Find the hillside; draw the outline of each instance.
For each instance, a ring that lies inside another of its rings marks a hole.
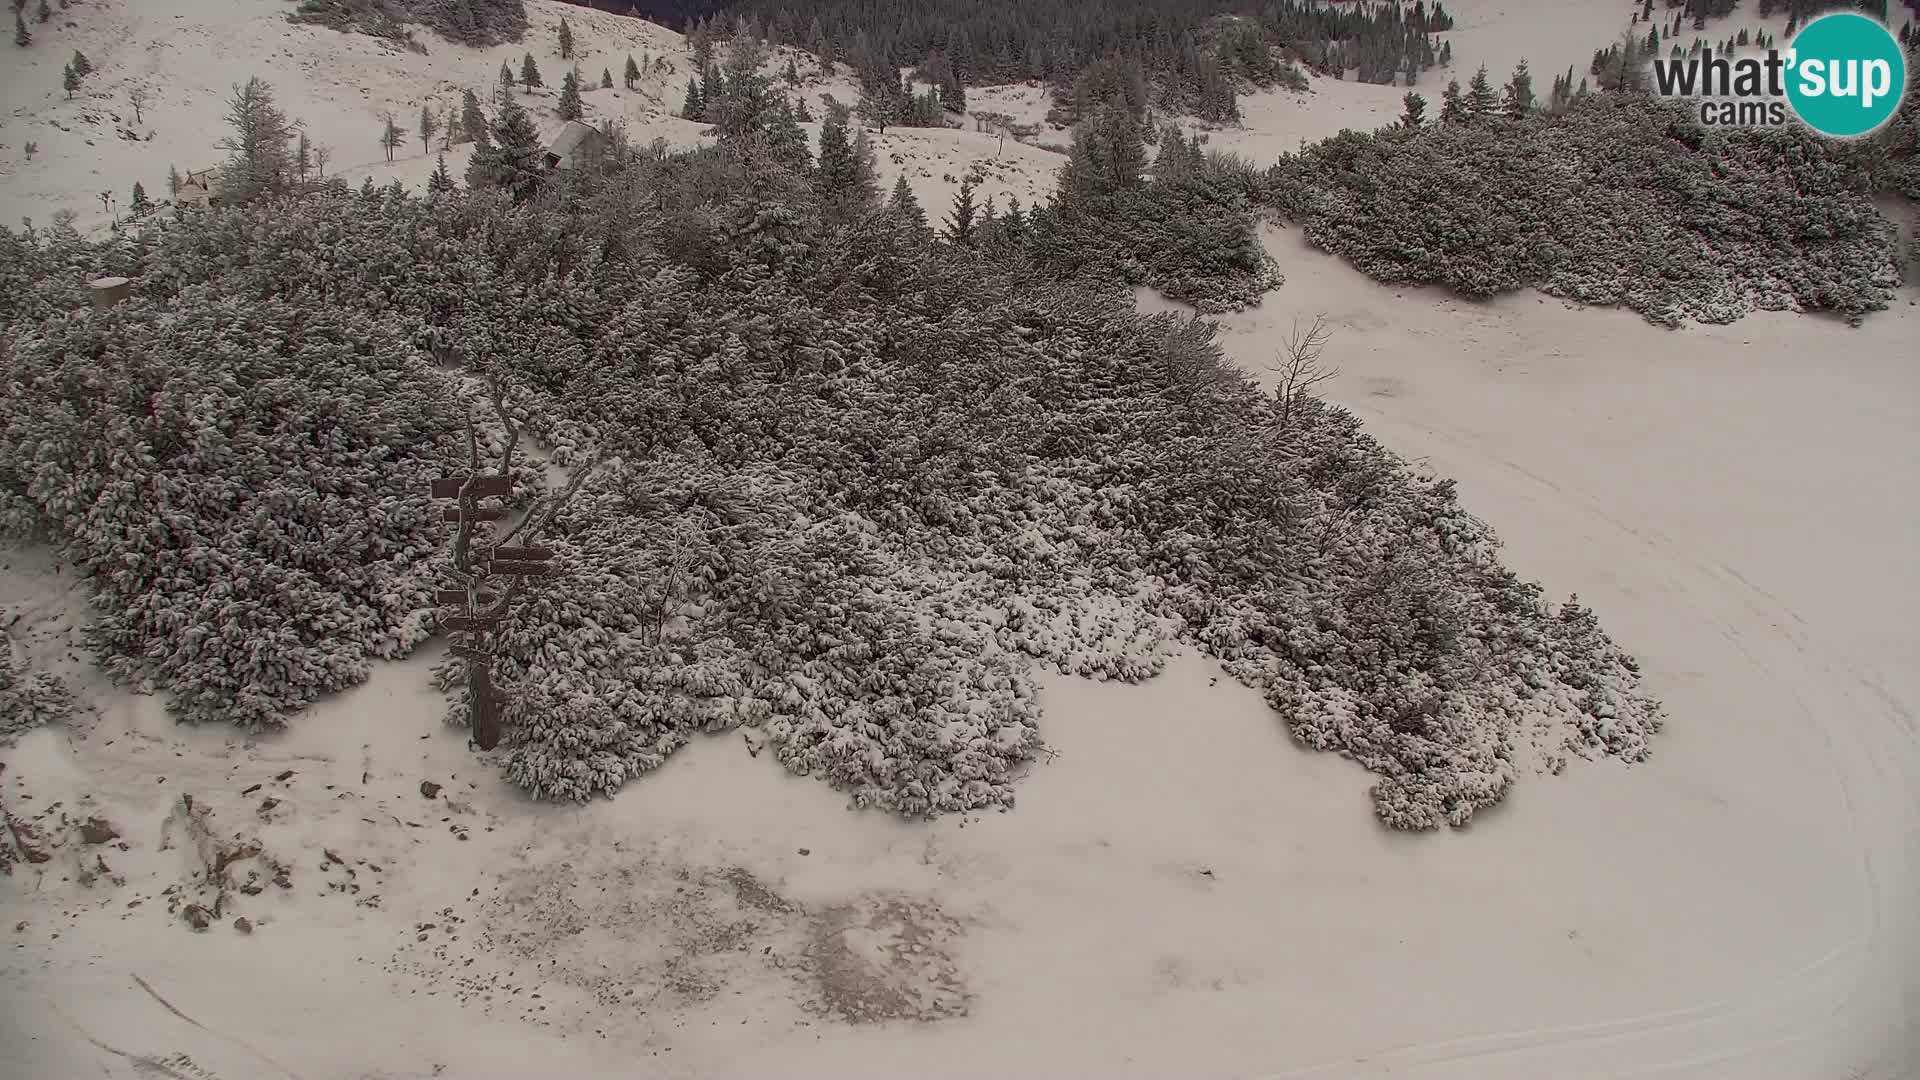
[[[658,138],[675,147],[696,145],[705,126],[678,119],[693,61],[681,35],[644,21],[542,0],[529,2],[530,26],[526,41],[481,49],[452,45],[422,30],[429,53],[420,56],[384,39],[285,22],[285,0],[181,0],[157,6],[118,0],[87,0],[38,30],[33,47],[10,52],[0,83],[10,107],[0,125],[0,220],[46,223],[57,209],[72,209],[83,227],[102,227],[110,217],[97,194],[112,191],[117,212],[125,213],[135,181],[154,199],[165,199],[169,166],[184,173],[219,163],[232,89],[253,75],[264,78],[313,143],[331,151],[325,172],[357,186],[369,177],[380,187],[395,179],[420,189],[435,166],[436,154],[423,149],[415,128],[423,104],[444,115],[466,88],[488,97],[505,62],[517,73],[529,53],[547,76],[544,89],[516,92],[549,133],[560,125],[552,110],[566,63],[557,54],[558,25],[564,16],[575,30],[588,120],[615,119],[641,145]],[[924,205],[944,213],[964,173],[976,163],[988,166],[978,198],[1015,196],[1028,203],[1048,192],[1059,155],[971,130],[892,129],[873,138],[887,185],[903,171]],[[845,78],[822,80],[814,64],[805,91],[817,116],[827,94],[851,104],[858,92]],[[61,90],[60,74],[75,49],[84,52],[96,70],[70,101]],[[1031,114],[1031,90],[981,94],[979,110]],[[408,135],[391,164],[378,141],[388,111]],[[648,61],[635,91],[626,91],[621,78],[627,56]],[[461,144],[447,154],[450,169],[459,176],[471,147]],[[128,96],[139,86],[150,96],[138,123]],[[770,57],[767,70],[779,72],[792,52]],[[603,69],[614,74],[614,88],[598,87]]]
[[[1916,462],[1920,462],[1919,288],[1895,285],[1858,323],[1779,309],[1669,325],[1516,287],[1469,299],[1315,249],[1316,226],[1263,221],[1247,243],[1286,277],[1259,305],[1205,321],[1132,278],[1062,284],[1005,240],[951,246],[681,118],[688,43],[650,24],[536,0],[526,43],[419,52],[284,20],[268,0],[86,0],[1,73],[0,208],[43,229],[0,238],[0,525],[19,535],[0,547],[0,1054],[20,1076],[133,1080],[731,1077],[1009,1079],[1909,1080],[1920,1060],[1920,742]],[[212,162],[233,83],[261,75],[348,182],[422,189],[436,158],[411,137],[388,164],[377,135],[535,55],[549,86],[516,95],[551,132],[564,15],[595,78],[585,109],[678,151],[562,178],[522,205],[492,190],[416,198],[329,192],[116,236],[90,186],[164,194],[166,169]],[[450,533],[425,481],[466,466],[461,410],[489,455],[507,438],[477,373],[510,372],[520,444],[513,513],[580,476],[590,482],[538,535],[560,568],[496,645],[517,702],[498,751],[476,748],[437,607]],[[1067,154],[978,131],[892,128],[872,138],[882,189],[903,175],[936,223],[969,170],[1030,207],[1054,189]],[[1634,11],[1586,0],[1458,0],[1455,63],[1581,65]],[[1303,142],[1391,121],[1406,89],[1315,76],[1304,90],[1244,94],[1241,126],[1189,126],[1264,169]],[[1043,88],[968,87],[970,110],[1041,120]],[[1286,393],[1286,355],[1315,324],[1329,334],[1311,393]],[[105,269],[135,278],[132,303],[89,313],[84,282]],[[133,85],[151,85],[150,142],[111,134]],[[1357,198],[1318,226],[1392,249]],[[1424,213],[1423,175],[1401,168],[1387,209]],[[57,77],[75,46],[96,65],[71,103]],[[805,85],[811,107],[856,94],[845,72]],[[634,93],[618,88],[627,55],[663,60]],[[78,211],[84,237],[43,228],[57,207]],[[1434,141],[1497,145],[1492,127]]]

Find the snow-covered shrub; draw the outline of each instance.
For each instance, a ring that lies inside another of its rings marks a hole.
[[[74,701],[70,690],[58,676],[37,669],[15,658],[13,643],[10,636],[0,631],[0,746],[9,745],[23,733],[45,725],[63,722],[72,716]]]
[[[1148,285],[1167,296],[1213,313],[1255,307],[1264,295],[1283,284],[1279,268],[1260,246],[1249,204],[1234,177],[1225,173],[1156,181],[1133,190],[1110,193],[1088,206],[1060,201],[1035,210],[1029,254],[1036,268],[1051,278],[1078,280],[1095,285]]]
[[[90,580],[98,613],[87,632],[111,671],[161,683],[180,715],[266,726],[325,692],[362,682],[371,658],[402,656],[429,633],[421,616],[442,531],[426,483],[458,459],[442,412],[454,400],[452,388],[392,328],[363,314],[315,303],[225,296],[201,285],[166,304],[140,303],[53,317],[0,338],[0,525],[49,538]]]
[[[1345,132],[1281,160],[1268,176],[1273,207],[1303,225],[1307,239],[1381,281],[1439,284],[1474,297],[1527,288],[1591,304],[1628,306],[1658,324],[1734,321],[1756,307],[1832,311],[1853,317],[1884,307],[1896,284],[1893,228],[1873,209],[1863,172],[1844,150],[1796,129],[1700,128],[1675,108],[1646,99],[1601,95],[1579,101],[1565,113],[1494,124],[1438,124],[1370,133]]]
[[[111,313],[53,313],[6,328],[0,386],[0,513],[60,538],[99,590],[102,642],[120,665],[162,674],[190,711],[266,723],[424,635],[447,537],[425,499],[426,476],[465,463],[450,405],[463,385],[410,349],[425,338],[468,367],[513,373],[512,411],[537,440],[615,456],[536,540],[555,549],[556,575],[530,584],[498,642],[506,775],[541,797],[590,798],[654,768],[694,733],[752,725],[787,767],[845,788],[857,802],[914,815],[1009,804],[1020,768],[1042,745],[1032,663],[1113,679],[1151,678],[1170,640],[1190,639],[1267,697],[1301,743],[1349,755],[1378,774],[1377,811],[1401,828],[1461,822],[1509,789],[1520,742],[1554,737],[1587,753],[1639,757],[1660,719],[1629,662],[1581,608],[1556,613],[1496,562],[1494,538],[1458,506],[1451,483],[1415,473],[1331,406],[1274,402],[1223,359],[1209,324],[1135,315],[1123,300],[1050,281],[1034,266],[936,246],[885,217],[824,213],[805,185],[725,145],[564,175],[559,196],[516,206],[486,193],[424,201],[331,194],[166,223],[129,240],[138,300]],[[436,675],[463,720],[457,670]]]

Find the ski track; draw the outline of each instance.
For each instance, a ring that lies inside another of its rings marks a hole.
[[[1653,1076],[1760,1057],[1764,1052],[1813,1037],[1812,1030],[1858,1010],[1876,992],[1863,961],[1891,944],[1885,911],[1910,899],[1877,873],[1864,802],[1876,806],[1896,837],[1904,834],[1897,823],[1920,820],[1920,799],[1893,774],[1889,759],[1912,751],[1913,717],[1879,684],[1850,665],[1837,652],[1790,628],[1809,625],[1798,613],[1724,564],[1695,558],[1654,527],[1630,523],[1606,511],[1596,500],[1573,491],[1504,456],[1486,454],[1483,440],[1408,422],[1380,411],[1356,407],[1371,414],[1370,428],[1384,422],[1405,426],[1502,469],[1535,492],[1536,500],[1587,520],[1582,539],[1616,549],[1643,579],[1658,575],[1661,585],[1687,597],[1689,608],[1712,613],[1719,633],[1747,662],[1754,675],[1794,701],[1798,717],[1819,734],[1829,753],[1823,763],[1847,811],[1859,880],[1857,896],[1867,928],[1859,936],[1830,944],[1813,959],[1743,993],[1685,1008],[1638,1014],[1598,1023],[1528,1028],[1397,1047],[1296,1069],[1265,1073],[1249,1080],[1279,1080],[1336,1073],[1358,1065],[1417,1070],[1571,1048],[1625,1050],[1625,1044],[1738,1047],[1711,1055],[1669,1058],[1612,1076]],[[1815,710],[1801,686],[1814,687],[1849,707]],[[1743,1033],[1765,1030],[1789,1033],[1759,1045],[1743,1038]],[[1832,720],[1866,717],[1876,722],[1858,727]],[[1870,790],[1861,791],[1861,776],[1873,781]]]

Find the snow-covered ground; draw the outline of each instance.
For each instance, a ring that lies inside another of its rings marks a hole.
[[[675,148],[696,145],[707,127],[678,117],[694,63],[683,36],[651,23],[543,0],[528,3],[531,27],[525,41],[486,49],[460,48],[419,30],[427,56],[378,39],[284,22],[285,0],[173,0],[149,5],[120,0],[89,0],[34,28],[31,48],[7,48],[0,83],[7,111],[0,115],[0,220],[45,225],[62,208],[74,210],[82,227],[100,227],[127,210],[135,181],[157,202],[166,198],[169,166],[184,174],[222,161],[228,101],[235,86],[256,75],[270,84],[280,105],[329,156],[324,172],[358,186],[365,178],[423,189],[441,151],[439,137],[424,148],[416,129],[423,104],[444,118],[468,88],[488,102],[503,62],[519,77],[524,55],[533,54],[546,86],[516,92],[546,134],[559,129],[555,106],[569,62],[558,57],[558,25],[564,15],[573,29],[588,121],[616,118],[638,144],[662,138]],[[936,222],[947,210],[964,174],[976,164],[985,170],[977,198],[1015,196],[1029,204],[1049,191],[1061,156],[975,130],[970,120],[960,129],[893,129],[872,138],[884,185],[902,172]],[[784,49],[768,59],[765,71],[778,75],[789,57],[800,57],[809,108],[820,118],[827,95],[851,106],[858,94],[844,67],[826,79],[805,55]],[[1024,86],[982,90],[976,109],[1016,113],[1023,118],[1046,111],[1042,89]],[[70,101],[61,88],[61,72],[76,49],[96,68]],[[388,111],[407,135],[391,163],[379,143]],[[635,91],[625,90],[622,75],[629,54],[646,72]],[[445,154],[454,176],[462,175],[471,147],[459,144]],[[150,96],[137,123],[130,96],[138,86]],[[602,70],[612,73],[614,88],[599,87]],[[103,190],[115,196],[110,208],[98,199]],[[805,125],[817,141],[819,123]]]
[[[1909,616],[1920,597],[1920,510],[1910,496],[1920,451],[1915,292],[1856,330],[1815,318],[1761,312],[1730,326],[1659,330],[1629,312],[1574,309],[1528,293],[1482,304],[1380,285],[1276,229],[1266,237],[1288,280],[1259,310],[1226,319],[1235,356],[1257,368],[1295,320],[1327,313],[1341,375],[1325,388],[1391,447],[1460,480],[1463,503],[1501,532],[1512,568],[1592,607],[1643,666],[1670,719],[1648,764],[1578,764],[1445,835],[1387,834],[1366,811],[1364,770],[1296,748],[1259,698],[1190,653],[1141,687],[1052,678],[1044,695],[1049,746],[1011,813],[913,824],[844,809],[842,798],[727,735],[702,739],[613,800],[573,808],[529,805],[442,726],[429,649],[266,737],[172,726],[155,699],[109,691],[84,665],[77,586],[37,552],[0,552],[0,600],[24,649],[87,688],[99,711],[1,753],[0,796],[52,856],[0,883],[0,1075],[29,1077],[694,1077],[1510,1078],[1723,1077],[1729,1080],[1902,1080],[1920,1073],[1920,633]],[[528,46],[414,55],[320,29],[279,25],[271,0],[93,0],[69,12],[107,100],[64,102],[56,78],[72,44],[8,55],[0,212],[37,218],[108,183],[163,193],[166,165],[211,161],[228,85],[261,73],[350,177],[422,179],[433,163],[416,142],[390,167],[375,144],[380,109],[417,115],[421,86],[483,88]],[[1505,70],[1523,53],[1547,83],[1552,49],[1590,55],[1580,21],[1630,10],[1562,0],[1482,23],[1500,3],[1459,1],[1458,62]],[[1214,136],[1261,158],[1336,129],[1390,120],[1404,91],[1317,79],[1312,93],[1251,101],[1247,131]],[[680,67],[654,96],[589,92],[683,143],[700,128],[672,118],[687,67],[677,34],[569,7],[593,74],[648,43]],[[904,168],[931,214],[995,140],[981,133],[893,130],[875,141],[887,181]],[[240,854],[255,842],[215,923],[196,934],[170,909],[214,898],[191,884],[206,852]],[[152,143],[125,142],[79,115],[116,112],[137,72],[156,76]],[[1042,190],[1058,157],[1007,141],[1008,191]],[[562,70],[547,40],[562,8],[535,0],[535,51],[551,84]],[[121,835],[98,846],[58,823],[97,817]]]

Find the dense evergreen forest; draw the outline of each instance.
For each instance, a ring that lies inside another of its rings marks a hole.
[[[1064,90],[1094,61],[1120,58],[1137,67],[1173,108],[1210,100],[1240,84],[1267,86],[1287,78],[1280,50],[1308,66],[1341,76],[1353,69],[1363,81],[1389,82],[1397,77],[1410,78],[1445,60],[1444,47],[1433,35],[1452,27],[1443,2],[1400,5],[1333,5],[1310,0],[1071,0],[1039,6],[1002,0],[962,0],[935,6],[867,0],[822,4],[800,11],[776,0],[745,0],[729,5],[724,18],[695,22],[695,29],[731,28],[740,20],[774,42],[792,44],[865,73],[932,63],[951,67],[967,86],[1043,79]],[[1226,115],[1231,109],[1215,106],[1202,114]]]

